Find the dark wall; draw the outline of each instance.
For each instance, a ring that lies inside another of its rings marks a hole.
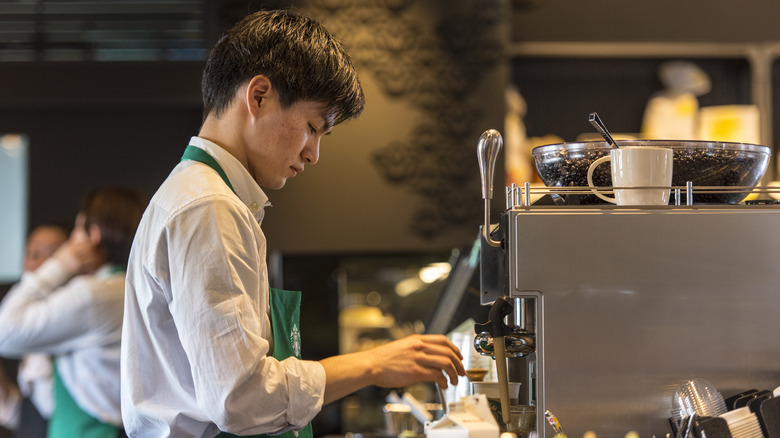
[[[191,108],[161,109],[94,108],[65,110],[50,109],[11,111],[0,111],[0,131],[26,132],[30,139],[29,168],[30,182],[30,220],[32,224],[51,221],[70,224],[78,210],[78,201],[85,192],[94,186],[108,184],[128,185],[138,188],[148,195],[152,194],[178,160],[189,136],[196,133],[200,122],[200,110]]]
[[[0,115],[0,132],[26,133],[29,137],[29,220],[31,225],[50,221],[71,223],[78,209],[79,201],[85,192],[98,185],[117,184],[133,186],[151,195],[177,161],[190,136],[196,134],[201,120],[199,89],[201,63],[39,63],[17,64],[0,64]]]

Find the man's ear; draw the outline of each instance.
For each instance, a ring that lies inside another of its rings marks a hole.
[[[255,117],[259,116],[259,112],[264,103],[264,100],[270,95],[272,87],[270,79],[264,75],[257,75],[250,80],[247,87],[246,96],[246,102],[249,113]]]

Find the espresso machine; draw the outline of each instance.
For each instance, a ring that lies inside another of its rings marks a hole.
[[[536,435],[541,438],[555,436],[543,413],[554,413],[568,437],[579,437],[591,430],[599,437],[623,437],[634,431],[641,437],[662,437],[674,431],[670,424],[674,387],[690,378],[708,379],[725,398],[749,389],[771,390],[780,386],[780,276],[780,205],[769,203],[726,205],[694,205],[643,206],[530,204],[529,187],[507,189],[506,209],[493,217],[490,210],[495,165],[502,143],[500,134],[492,129],[481,136],[478,151],[485,209],[481,235],[481,305],[491,306],[489,320],[476,323],[475,349],[496,358],[499,382],[521,381],[520,403],[536,406]]]

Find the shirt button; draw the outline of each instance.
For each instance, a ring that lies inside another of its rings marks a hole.
[[[256,202],[252,202],[249,206],[250,210],[254,213],[255,213],[259,210],[259,206]]]

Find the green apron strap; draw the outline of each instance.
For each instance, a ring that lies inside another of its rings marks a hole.
[[[271,323],[274,343],[273,357],[278,360],[283,360],[292,356],[299,358],[301,353],[300,322],[300,314],[301,292],[270,288]],[[289,431],[282,434],[273,436],[265,435],[257,435],[250,438],[296,438],[294,431]],[[310,423],[298,432],[297,438],[313,438],[313,432]],[[216,438],[229,438],[238,436],[222,432]]]
[[[181,161],[185,161],[190,160],[200,162],[207,165],[216,171],[233,193],[236,193],[226,174],[222,168],[212,156],[205,151],[193,145],[188,145],[182,157]]]
[[[127,269],[127,265],[115,265],[110,268],[108,272],[112,275],[122,273],[126,273]]]
[[[60,375],[55,365],[53,375],[55,404],[55,408],[49,421],[47,438],[118,438],[121,429],[114,425],[102,422],[86,412],[78,405],[64,385]]]

